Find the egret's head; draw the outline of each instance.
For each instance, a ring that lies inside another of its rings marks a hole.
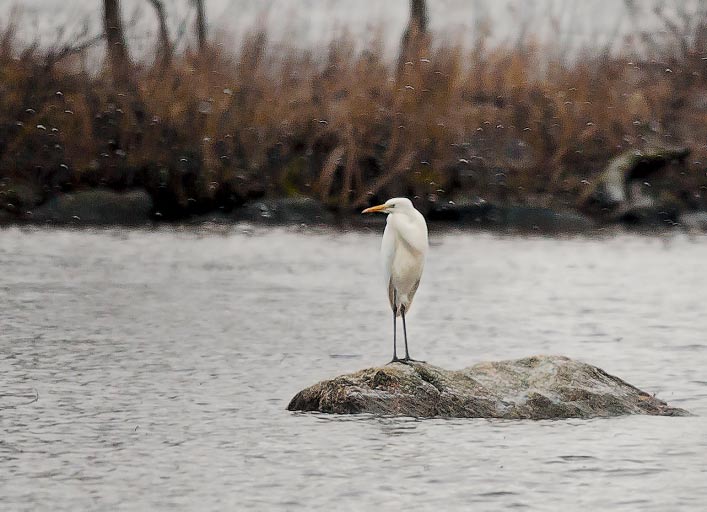
[[[392,198],[386,201],[385,203],[365,209],[362,213],[377,213],[375,212],[390,214],[399,211],[414,209],[412,202],[407,198],[398,197],[400,198]]]

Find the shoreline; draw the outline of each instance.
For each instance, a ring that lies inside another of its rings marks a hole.
[[[159,229],[163,227],[194,228],[209,226],[268,228],[319,228],[341,232],[375,230],[382,230],[385,225],[385,216],[364,216],[353,210],[335,212],[314,199],[306,198],[265,199],[250,201],[230,211],[220,210],[186,216],[179,219],[164,219],[149,203],[149,196],[143,195],[144,204],[120,204],[115,199],[92,209],[91,204],[101,192],[94,190],[85,192],[91,201],[87,204],[81,203],[82,193],[63,195],[72,197],[63,201],[47,201],[31,212],[19,215],[0,209],[0,228],[23,227],[86,229],[104,228]],[[474,204],[456,205],[448,204],[430,204],[424,213],[431,232],[457,231],[475,233],[492,233],[525,236],[531,235],[586,236],[592,237],[622,233],[635,233],[649,235],[660,235],[678,230],[689,233],[707,233],[707,211],[675,212],[668,217],[666,212],[650,209],[644,211],[642,217],[610,221],[593,218],[573,209],[556,210],[550,208],[521,205]]]

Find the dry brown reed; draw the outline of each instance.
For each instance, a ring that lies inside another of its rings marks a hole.
[[[656,43],[644,57],[586,51],[572,60],[531,41],[491,48],[483,37],[470,49],[443,43],[421,45],[397,67],[376,42],[359,51],[351,37],[334,39],[324,55],[270,44],[267,33],[257,29],[244,37],[238,50],[230,54],[214,43],[201,54],[176,55],[170,66],[139,64],[131,71],[131,86],[116,85],[108,71],[92,72],[82,68],[80,51],[60,56],[34,47],[19,48],[10,25],[0,36],[0,192],[5,209],[27,208],[59,192],[101,185],[117,189],[144,186],[155,199],[159,211],[168,219],[221,208],[229,210],[256,196],[312,196],[335,208],[346,210],[395,195],[417,197],[420,204],[438,201],[485,201],[571,208],[611,157],[628,149],[664,144],[687,146],[693,151],[686,168],[676,170],[665,193],[690,206],[705,206],[707,190],[707,52],[704,26],[699,34]]]

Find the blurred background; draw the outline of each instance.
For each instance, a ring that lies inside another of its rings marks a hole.
[[[0,0],[0,404],[0,466],[7,484],[0,487],[0,507],[15,510],[601,510],[626,511],[703,510],[706,499],[707,391],[705,343],[707,291],[707,2],[679,0]],[[318,381],[389,362],[392,350],[390,311],[378,259],[384,216],[360,216],[361,209],[401,194],[411,198],[430,226],[430,252],[407,326],[412,356],[449,369],[539,354],[561,354],[592,364],[696,416],[550,421],[449,420],[289,413],[285,408],[294,394]]]
[[[0,92],[0,218],[9,221],[57,222],[186,220],[205,215],[222,220],[267,218],[288,221],[294,209],[307,221],[341,220],[365,206],[398,195],[410,196],[429,219],[503,227],[583,230],[605,223],[705,227],[707,93],[705,89],[707,10],[701,1],[540,1],[523,3],[462,0],[362,2],[355,8],[345,1],[132,0],[97,2],[29,0],[0,6]],[[63,194],[92,190],[78,197],[73,210],[67,210]],[[107,205],[129,204],[133,215],[110,210]]]

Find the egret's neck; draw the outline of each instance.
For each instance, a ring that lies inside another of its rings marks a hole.
[[[388,215],[387,223],[393,227],[398,237],[414,251],[424,255],[427,251],[428,245],[427,227],[423,216],[415,210],[410,211],[405,211],[395,212]]]

